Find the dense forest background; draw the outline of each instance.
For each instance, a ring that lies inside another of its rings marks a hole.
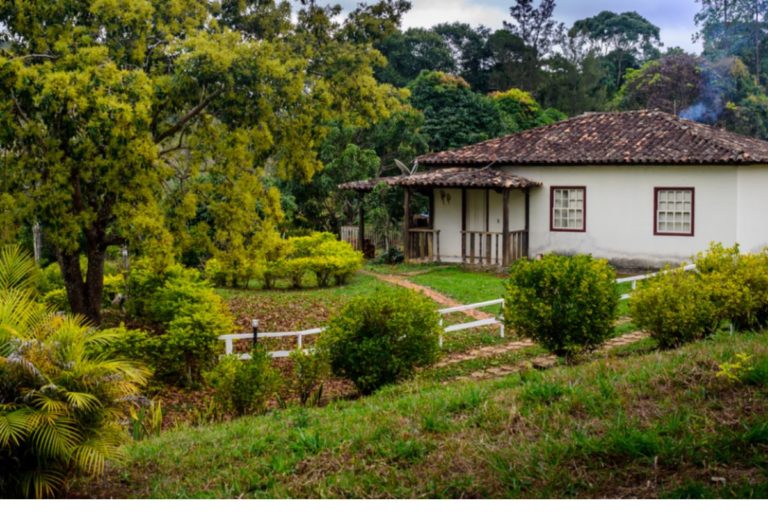
[[[695,37],[703,43],[701,56],[662,46],[657,25],[634,12],[595,12],[567,26],[554,19],[555,0],[515,0],[501,30],[456,23],[402,30],[401,19],[412,6],[407,0],[385,0],[364,4],[345,14],[339,6],[305,0],[293,12],[290,2],[262,0],[58,0],[47,2],[0,0],[0,243],[20,242],[31,250],[36,233],[42,233],[39,258],[60,265],[72,309],[97,321],[102,297],[104,261],[122,249],[161,268],[174,261],[201,268],[212,257],[228,268],[244,268],[276,257],[274,239],[313,230],[337,232],[342,224],[353,222],[359,197],[337,190],[340,182],[400,173],[394,159],[410,164],[418,154],[452,148],[557,121],[589,111],[656,108],[748,135],[768,139],[768,67],[767,0],[701,0]],[[398,230],[401,198],[397,192],[382,187],[366,197],[369,232],[384,235]]]
[[[659,27],[635,12],[598,12],[566,26],[553,18],[557,0],[517,0],[509,9],[510,16],[499,30],[458,22],[405,30],[398,28],[400,17],[411,7],[407,1],[386,2],[392,27],[369,42],[387,61],[375,69],[376,80],[409,91],[402,110],[368,130],[337,132],[322,145],[326,172],[317,174],[309,184],[296,183],[280,185],[291,225],[317,229],[337,230],[341,223],[352,221],[352,211],[336,198],[335,184],[353,179],[398,173],[393,161],[395,157],[407,161],[419,153],[443,150],[546,124],[591,111],[657,109],[755,137],[768,139],[768,97],[765,89],[768,57],[767,2],[759,0],[703,0],[695,21],[699,31],[690,37],[701,42],[704,50],[699,56],[677,47],[663,48]],[[380,213],[372,219],[377,230],[382,231],[391,219]],[[370,206],[375,211],[383,198],[375,195]]]

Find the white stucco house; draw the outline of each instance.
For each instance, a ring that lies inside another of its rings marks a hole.
[[[412,175],[345,183],[341,188],[366,193],[382,180],[405,191],[406,258],[502,267],[519,258],[548,253],[587,253],[608,259],[620,267],[643,268],[684,261],[714,241],[729,245],[739,243],[743,251],[757,251],[768,245],[768,143],[681,119],[657,110],[585,114],[562,122],[457,149],[418,157],[422,171]],[[429,196],[430,211],[426,225],[415,226],[410,206],[413,193]]]

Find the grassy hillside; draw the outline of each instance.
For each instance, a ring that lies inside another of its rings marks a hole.
[[[442,384],[421,380],[393,387],[360,401],[337,403],[323,409],[290,409],[221,425],[176,431],[128,447],[126,465],[111,472],[107,480],[76,490],[75,494],[110,496],[161,497],[485,497],[768,496],[768,334],[731,338],[724,336],[675,351],[625,357],[608,357],[579,366],[527,372],[492,381]],[[720,364],[735,360],[737,352],[751,355],[750,368],[742,372],[740,383],[717,377]]]

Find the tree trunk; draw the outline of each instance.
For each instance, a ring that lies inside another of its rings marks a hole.
[[[106,250],[98,246],[87,249],[87,264],[85,280],[81,269],[78,252],[58,252],[58,259],[65,285],[70,306],[73,313],[85,316],[88,320],[97,325],[101,323],[101,307],[103,295],[103,284],[104,266]]]

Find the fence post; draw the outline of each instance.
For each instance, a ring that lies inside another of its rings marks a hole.
[[[442,348],[443,346],[443,320],[442,315],[439,320],[439,327],[440,331],[439,338],[439,347]]]
[[[257,319],[252,319],[252,325],[253,337],[251,349],[255,348],[258,341],[259,320]]]
[[[501,308],[501,313],[499,318],[500,322],[500,337],[503,338],[505,337],[504,313],[504,311],[505,299],[502,299]]]
[[[225,355],[229,355],[233,353],[233,342],[231,338],[227,338],[225,341]]]
[[[302,334],[299,334],[297,337],[297,341],[298,349],[302,349],[303,343],[303,338]]]

